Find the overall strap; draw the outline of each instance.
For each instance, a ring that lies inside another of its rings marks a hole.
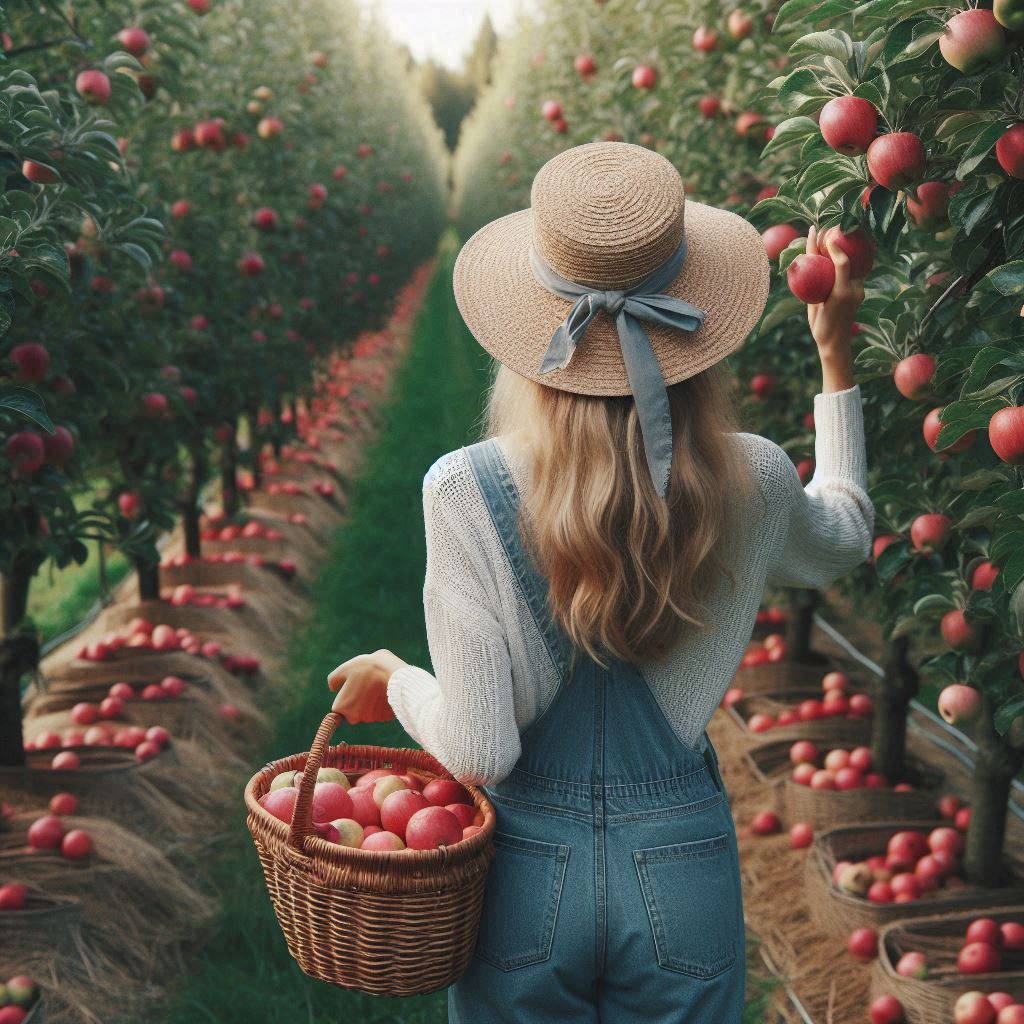
[[[560,681],[564,683],[569,662],[569,641],[553,621],[547,608],[548,582],[538,573],[522,543],[517,522],[520,495],[496,439],[490,438],[465,449],[489,513],[524,597],[545,644]]]

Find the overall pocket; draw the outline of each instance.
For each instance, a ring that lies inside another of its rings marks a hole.
[[[475,953],[482,959],[504,971],[510,971],[544,961],[550,956],[570,846],[551,843],[495,832],[494,837],[495,852],[488,873]]]
[[[643,898],[650,922],[658,961],[661,967],[703,979],[711,978],[729,969],[737,960],[742,930],[739,925],[742,908],[739,885],[728,833],[721,833],[707,838],[679,844],[636,850],[633,854]]]

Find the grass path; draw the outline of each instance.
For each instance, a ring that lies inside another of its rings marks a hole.
[[[425,560],[421,498],[421,476],[439,454],[474,441],[490,360],[465,330],[451,296],[451,272],[456,247],[447,242],[417,321],[410,354],[399,372],[385,426],[368,454],[366,469],[350,497],[351,517],[335,538],[312,596],[312,621],[292,645],[288,686],[280,707],[268,709],[276,722],[275,737],[264,761],[308,748],[316,727],[331,703],[324,678],[335,665],[354,654],[387,646],[412,664],[430,665],[422,612],[422,589]],[[215,856],[214,876],[222,892],[222,910],[215,932],[186,977],[165,1020],[170,1024],[294,1024],[357,1021],[361,1024],[446,1024],[446,994],[389,1000],[342,990],[307,978],[291,960],[267,896],[260,868],[240,809]],[[395,722],[342,727],[335,739],[394,746],[412,745]],[[751,1002],[745,1024],[764,1020],[759,1004]],[[752,984],[748,998],[757,999],[761,990]]]

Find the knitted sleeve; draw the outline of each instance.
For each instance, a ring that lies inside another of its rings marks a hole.
[[[423,504],[427,551],[426,573],[423,591],[428,644],[435,675],[413,665],[397,670],[390,678],[386,694],[399,722],[416,742],[438,759],[460,782],[481,785],[492,784],[506,777],[520,757],[521,749],[514,708],[510,655],[504,629],[496,611],[500,606],[495,577],[484,556],[486,546],[474,539],[474,529],[484,525],[467,523],[459,514],[458,493],[468,483],[464,475],[471,472],[464,460],[452,455],[431,468],[424,481]]]
[[[874,523],[874,509],[868,495],[863,415],[859,385],[843,391],[817,394],[814,401],[816,469],[810,482],[803,488],[791,459],[777,446],[771,444],[773,461],[768,478],[769,507],[778,519],[778,542],[769,561],[767,583],[786,586],[821,587],[830,583],[865,560],[870,554]]]

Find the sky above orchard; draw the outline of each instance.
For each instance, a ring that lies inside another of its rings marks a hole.
[[[489,15],[498,34],[506,32],[514,23],[518,13],[532,8],[534,0],[359,0],[364,8],[378,12],[392,37],[408,46],[417,62],[430,58],[454,70],[460,69],[485,15]]]

